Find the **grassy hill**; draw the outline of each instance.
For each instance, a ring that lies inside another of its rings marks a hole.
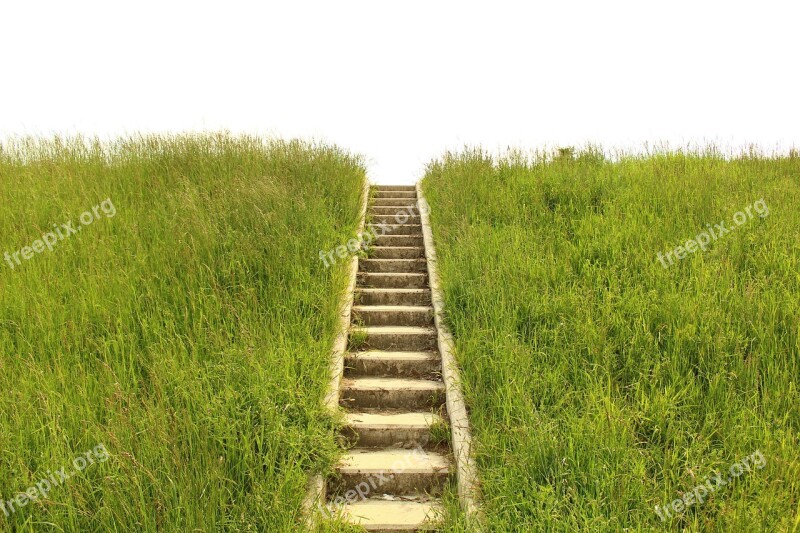
[[[478,150],[451,153],[430,164],[423,182],[431,213],[449,317],[462,364],[490,531],[608,531],[633,530],[788,531],[800,527],[800,273],[800,157],[768,158],[753,153],[726,159],[709,149],[706,153],[667,153],[609,161],[597,150],[494,158]]]
[[[39,531],[291,531],[305,491],[306,471],[327,469],[336,453],[329,421],[321,407],[339,294],[345,286],[344,262],[327,269],[317,255],[346,241],[356,230],[366,170],[361,160],[334,147],[221,135],[128,138],[106,143],[83,139],[14,140],[0,146],[0,255],[0,320],[0,501],[0,530]],[[38,486],[27,501],[19,494]],[[63,468],[70,478],[62,480],[56,472]]]

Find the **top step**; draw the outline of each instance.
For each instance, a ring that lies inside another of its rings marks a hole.
[[[417,186],[413,185],[377,185],[373,187],[378,191],[415,191]]]

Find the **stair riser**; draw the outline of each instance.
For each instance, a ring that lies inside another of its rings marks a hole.
[[[431,296],[430,291],[426,290],[425,291],[415,292],[357,292],[355,296],[354,300],[357,305],[430,305],[431,301]]]
[[[390,246],[419,247],[424,246],[422,236],[406,235],[378,235],[374,242],[374,246]]]
[[[370,224],[367,230],[376,235],[422,235],[421,225],[405,224]]]
[[[416,198],[416,191],[410,190],[405,190],[401,191],[395,190],[390,191],[384,190],[378,190],[374,192],[373,198],[377,200],[381,198]]]
[[[343,428],[342,433],[354,446],[378,448],[381,447],[391,447],[403,444],[410,443],[424,448],[431,440],[430,428],[426,427],[398,428],[364,427],[348,427]]]
[[[441,376],[441,361],[437,359],[423,360],[383,359],[350,356],[345,359],[345,377],[352,377],[359,376],[424,378]]]
[[[399,495],[423,492],[439,497],[450,478],[450,474],[446,472],[439,473],[391,472],[391,465],[387,465],[387,470],[381,474],[375,473],[361,473],[343,474],[339,479],[331,480],[329,487],[334,495],[339,494],[345,494],[350,490],[377,495],[382,494],[392,494]]]
[[[413,259],[424,258],[424,248],[409,247],[405,248],[378,247],[374,247],[370,249],[369,259]]]
[[[417,207],[389,206],[373,206],[370,210],[370,215],[386,215],[395,216],[399,215],[404,216],[419,216],[419,211]]]
[[[369,326],[432,326],[434,322],[432,311],[428,310],[402,311],[375,311],[367,309],[353,309],[353,313],[354,323]]]
[[[371,206],[375,207],[396,206],[417,206],[417,198],[376,198]]]
[[[371,260],[373,259],[359,259],[359,269],[361,272],[374,273],[423,273],[427,272],[427,265],[424,259]]]
[[[410,351],[435,351],[437,348],[437,338],[435,333],[428,334],[418,333],[409,334],[391,333],[387,333],[375,334],[373,333],[368,335],[367,340],[364,346],[359,347],[359,349],[366,350]]]
[[[427,275],[420,274],[389,275],[378,273],[370,273],[360,272],[358,275],[359,286],[373,288],[423,288],[427,287]]]
[[[445,390],[397,390],[375,389],[352,389],[344,388],[339,402],[342,407],[352,410],[381,408],[379,409],[403,409],[411,411],[428,409],[433,408],[438,410],[445,402]]]
[[[391,214],[387,215],[386,214],[374,215],[371,220],[371,223],[376,224],[420,224],[421,217],[418,215],[413,215],[408,213],[396,215]]]

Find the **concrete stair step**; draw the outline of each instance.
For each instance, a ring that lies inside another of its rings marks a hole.
[[[418,207],[398,206],[372,206],[369,211],[371,215],[390,215],[395,216],[400,215],[419,216],[419,211]]]
[[[415,224],[379,224],[368,224],[368,231],[369,231],[376,235],[422,235],[421,225]]]
[[[369,288],[361,287],[356,289],[354,297],[355,305],[394,305],[417,306],[427,306],[431,304],[431,294],[430,289],[424,288]]]
[[[377,246],[370,249],[369,259],[416,259],[425,257],[424,251],[424,247],[411,247],[401,246],[395,247],[381,246]]]
[[[346,425],[343,429],[342,433],[356,445],[362,448],[391,447],[400,447],[406,445],[425,446],[431,441],[431,426],[444,423],[444,419],[439,415],[428,412],[404,412],[398,413],[374,412],[370,413],[357,412],[346,414]]]
[[[381,259],[371,258],[363,259],[359,259],[359,270],[363,272],[378,273],[412,273],[427,272],[427,264],[425,258],[409,259]]]
[[[406,247],[419,247],[424,246],[423,237],[422,235],[378,235],[374,242],[374,246]]]
[[[329,509],[334,513],[340,513],[343,518],[349,522],[359,526],[372,533],[400,533],[422,531],[431,531],[436,529],[436,525],[442,521],[444,515],[444,511],[440,500],[420,496],[419,501],[387,500],[378,498],[361,500],[341,505],[330,504]]]
[[[407,214],[374,214],[371,219],[370,224],[421,224],[421,216],[405,213]]]
[[[372,188],[378,191],[416,191],[416,185],[376,185]]]
[[[377,200],[381,198],[416,198],[417,195],[415,190],[386,190],[378,189],[374,191],[373,198]]]
[[[351,327],[351,338],[357,338],[366,335],[358,349],[396,351],[436,351],[438,347],[438,337],[435,327],[387,326],[369,326],[365,327]]]
[[[352,307],[352,313],[353,323],[365,326],[433,326],[434,322],[434,313],[432,307],[422,306],[397,306],[387,305],[383,306],[379,305],[367,306],[358,305]]]
[[[422,379],[371,377],[363,377],[351,378],[343,378],[340,400],[340,405],[350,410],[357,410],[381,408],[386,409],[422,410],[441,407],[445,400],[445,385],[440,381],[434,381]]]
[[[422,272],[414,273],[358,272],[357,277],[359,287],[386,288],[423,288],[427,287],[427,274]]]
[[[441,357],[437,352],[385,351],[364,351],[345,354],[345,375],[351,377],[358,376],[409,377],[420,378],[441,376]]]
[[[398,495],[423,493],[437,496],[441,494],[451,475],[451,463],[448,457],[440,453],[419,448],[411,449],[389,448],[376,450],[355,448],[349,451],[336,466],[337,478],[330,481],[333,494],[347,495],[347,491],[353,490],[357,492],[356,498],[361,494],[371,495],[384,494]]]
[[[378,206],[382,207],[389,206],[417,206],[417,198],[376,198],[372,205],[373,207]]]

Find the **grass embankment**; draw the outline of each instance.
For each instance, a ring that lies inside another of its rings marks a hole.
[[[289,531],[295,529],[308,471],[327,469],[336,453],[331,422],[321,406],[341,289],[346,285],[345,262],[327,270],[317,255],[352,238],[357,226],[365,171],[361,160],[335,148],[299,143],[213,135],[133,138],[106,144],[69,140],[7,142],[0,150],[0,253],[11,253],[0,265],[0,497],[8,502],[62,468],[77,474],[7,514],[0,508],[0,530],[39,531]],[[86,457],[99,443],[106,446],[110,458]]]
[[[725,531],[785,531],[800,528],[800,273],[800,158],[771,158],[752,155],[726,159],[714,154],[666,154],[609,161],[589,150],[575,155],[492,158],[478,151],[450,154],[429,165],[425,179],[450,324],[456,339],[477,446],[477,455],[490,531],[679,529]],[[659,258],[723,220],[730,230],[702,248],[663,260]],[[727,483],[732,467],[759,451],[766,466],[751,468]],[[718,470],[724,482],[705,497],[696,489]],[[762,217],[755,209],[765,203],[770,214]],[[697,497],[672,505],[690,491]]]

